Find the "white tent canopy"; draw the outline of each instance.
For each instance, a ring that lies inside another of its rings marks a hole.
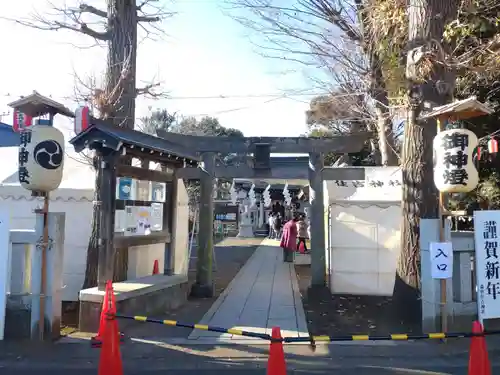
[[[80,155],[71,150],[73,146],[69,146],[66,150],[63,172],[63,178],[61,184],[58,189],[51,194],[51,199],[76,200],[92,200],[95,181],[95,173],[93,169],[85,159]],[[11,198],[16,200],[22,197],[31,196],[30,192],[20,186],[17,175],[18,165],[18,147],[9,147],[7,148],[0,148],[0,159],[2,162],[0,165],[0,198],[4,199]]]

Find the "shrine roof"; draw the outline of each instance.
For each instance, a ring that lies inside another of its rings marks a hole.
[[[113,126],[105,121],[92,119],[92,125],[87,129],[70,140],[70,142],[74,147],[76,152],[80,152],[89,147],[92,148],[100,147],[111,148],[117,151],[123,146],[129,151],[133,151],[134,156],[146,156],[153,161],[170,161],[173,159],[183,159],[190,163],[197,163],[200,159],[198,155],[190,152],[183,146],[161,138],[145,133],[131,129]]]

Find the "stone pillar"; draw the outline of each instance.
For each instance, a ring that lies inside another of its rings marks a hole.
[[[421,277],[422,324],[422,328],[423,332],[440,332],[442,328],[440,323],[441,321],[440,296],[440,280],[432,279],[432,269],[430,253],[430,242],[440,242],[439,235],[439,231],[440,219],[420,219],[420,225]],[[453,296],[452,279],[446,279],[447,289],[447,305],[448,321],[451,321],[450,313],[452,312]],[[451,227],[449,219],[445,220],[444,234],[445,236],[444,241],[451,241]]]
[[[243,204],[243,211],[240,217],[239,231],[237,237],[250,238],[254,238],[253,227],[250,216],[250,204],[248,196],[244,201]]]
[[[193,285],[191,291],[191,295],[195,297],[209,298],[213,296],[212,262],[213,260],[213,235],[214,229],[213,204],[215,158],[215,153],[210,152],[202,154],[203,168],[203,172],[200,179],[200,188],[201,192],[200,197],[199,222],[197,256],[197,266],[196,281]]]
[[[323,287],[326,285],[325,280],[326,274],[325,251],[325,236],[324,213],[324,199],[322,171],[323,167],[323,155],[320,153],[309,153],[309,163],[308,174],[309,178],[310,212],[311,252],[311,274],[312,276],[311,287]]]
[[[64,250],[65,213],[59,213],[49,212],[48,217],[48,246],[46,254],[47,258],[46,279],[45,314],[44,338],[48,340],[55,339],[60,336],[60,329],[62,305],[62,281]],[[39,332],[40,306],[41,273],[42,255],[42,246],[44,222],[43,214],[36,214],[35,238],[37,239],[32,271],[32,284],[31,284],[33,296],[31,304],[31,338],[36,340],[39,336]]]
[[[260,199],[259,212],[259,219],[258,224],[259,228],[264,228],[265,226],[266,220],[264,216],[265,215],[264,208],[264,201],[262,197],[262,195]]]

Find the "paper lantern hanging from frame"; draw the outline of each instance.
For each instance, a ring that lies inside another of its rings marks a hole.
[[[18,159],[18,175],[20,184],[27,190],[46,193],[54,190],[58,188],[62,180],[64,157],[64,135],[57,129],[52,126],[46,125],[35,125],[20,132],[20,143]]]
[[[478,171],[473,160],[473,152],[478,145],[478,140],[476,136],[472,131],[465,129],[451,129],[438,133],[434,140],[433,144],[435,160],[434,171],[434,181],[437,188],[440,192],[450,193],[465,192],[472,191],[477,185],[479,181]]]

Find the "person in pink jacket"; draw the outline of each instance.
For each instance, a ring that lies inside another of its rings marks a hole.
[[[296,224],[299,218],[295,217],[293,219],[288,221],[283,227],[283,234],[281,239],[280,246],[283,250],[283,258],[284,262],[293,262],[294,258],[294,254],[297,248],[297,235],[298,233]]]

